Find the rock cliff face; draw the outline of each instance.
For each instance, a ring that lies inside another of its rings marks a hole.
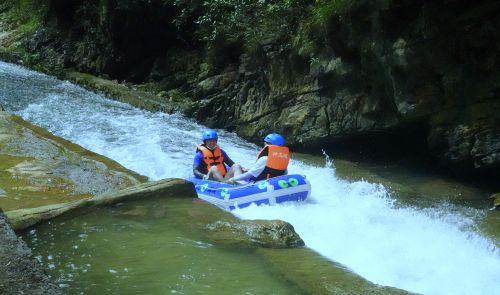
[[[499,6],[492,3],[466,4],[459,1],[449,1],[445,4],[406,1],[395,3],[387,2],[387,6],[370,7],[369,11],[359,10],[344,18],[334,20],[326,46],[314,55],[300,54],[306,50],[278,54],[279,46],[272,44],[265,45],[258,65],[254,59],[243,56],[236,69],[202,81],[196,85],[200,92],[196,117],[219,127],[234,126],[241,135],[251,137],[273,130],[284,133],[292,144],[313,145],[324,142],[341,141],[347,137],[363,135],[385,130],[395,133],[406,133],[408,126],[420,126],[428,131],[426,137],[429,151],[445,165],[472,168],[500,167],[500,113],[498,55],[499,36],[495,28],[499,28],[499,21],[493,17]]]
[[[174,1],[73,1],[70,6],[64,1],[48,1],[46,27],[37,30],[25,43],[31,52],[44,53],[52,67],[71,68],[107,77],[139,83],[154,82],[155,90],[174,98],[179,96],[192,101],[187,114],[210,126],[235,130],[244,137],[256,140],[269,131],[283,132],[291,145],[298,147],[321,146],[350,138],[387,132],[402,134],[415,127],[426,131],[415,135],[427,142],[428,151],[444,165],[469,169],[498,169],[500,165],[500,88],[499,21],[500,4],[495,1],[472,2],[468,1],[351,1],[357,3],[347,12],[332,15],[325,29],[319,32],[310,31],[314,45],[299,38],[290,46],[283,46],[283,36],[270,34],[251,51],[234,42],[204,50],[203,43],[195,38],[201,29],[195,25],[180,27],[174,25],[176,18],[187,10],[179,10]],[[201,2],[192,0],[191,21],[199,15]]]

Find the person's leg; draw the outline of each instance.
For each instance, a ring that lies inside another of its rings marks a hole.
[[[242,167],[238,164],[233,164],[230,169],[226,174],[224,177],[225,180],[227,180],[238,175],[242,174]]]
[[[212,166],[209,170],[208,175],[209,179],[212,180],[219,181],[223,181],[224,179],[224,178],[217,168],[216,166]]]

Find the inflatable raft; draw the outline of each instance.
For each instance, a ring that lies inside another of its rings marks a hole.
[[[257,205],[265,204],[270,205],[293,201],[303,201],[307,199],[310,194],[311,188],[310,184],[303,175],[285,175],[265,180],[257,181],[257,182],[239,185],[235,185],[207,180],[198,179],[193,177],[189,179],[195,186],[198,197],[217,206],[226,210],[230,210],[246,207],[253,203]]]

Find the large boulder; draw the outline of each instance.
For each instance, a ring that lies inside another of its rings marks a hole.
[[[231,246],[244,247],[288,248],[299,247],[304,246],[304,242],[295,231],[292,225],[287,222],[279,220],[247,220],[238,222],[222,221],[220,220],[207,225],[210,238],[222,244]]]

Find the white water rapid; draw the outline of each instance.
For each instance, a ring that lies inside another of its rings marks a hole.
[[[327,162],[326,167],[317,167],[293,160],[288,171],[306,175],[311,182],[313,194],[307,203],[267,207],[253,207],[233,212],[239,217],[245,219],[261,218],[286,220],[293,225],[308,247],[333,260],[342,263],[355,272],[377,284],[386,285],[424,294],[494,294],[500,292],[500,250],[493,242],[473,231],[476,222],[481,218],[480,213],[470,214],[451,212],[445,207],[431,209],[397,208],[384,187],[380,184],[364,182],[349,182],[336,177],[334,166]],[[177,114],[169,115],[144,111],[107,99],[67,82],[34,72],[15,65],[0,62],[0,104],[31,122],[46,128],[55,134],[117,161],[126,167],[155,180],[170,177],[185,178],[191,174],[193,154],[201,132],[205,127]],[[251,165],[258,148],[229,132],[219,131],[220,144],[234,160],[247,167]]]

